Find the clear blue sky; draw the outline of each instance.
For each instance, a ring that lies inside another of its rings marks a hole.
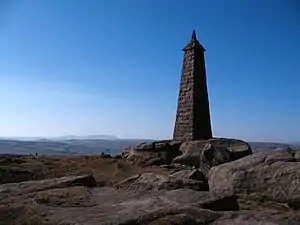
[[[182,48],[189,40],[193,29],[196,29],[199,40],[206,49],[206,64],[213,130],[214,136],[233,137],[246,140],[269,141],[282,141],[287,142],[300,140],[300,3],[296,0],[176,0],[33,0],[1,0],[0,5],[0,136],[52,136],[69,135],[112,134],[122,137],[167,138],[172,136],[180,77],[182,57]]]

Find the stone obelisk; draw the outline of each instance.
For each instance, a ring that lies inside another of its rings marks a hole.
[[[179,94],[175,126],[173,135],[173,139],[182,141],[203,140],[212,138],[212,134],[210,114],[207,85],[205,62],[204,54],[205,50],[204,48],[197,39],[195,30],[194,29],[190,42],[183,48],[184,54],[183,60]]]

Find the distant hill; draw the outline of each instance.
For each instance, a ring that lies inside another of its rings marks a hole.
[[[0,141],[2,139],[8,140],[12,140],[29,141],[57,141],[73,139],[118,139],[118,137],[113,135],[88,135],[84,136],[74,135],[64,135],[66,136],[61,136],[49,138],[41,137],[13,137],[9,138],[5,137],[0,137]]]
[[[62,154],[100,154],[101,152],[108,153],[114,155],[119,153],[123,148],[136,145],[145,142],[155,141],[154,140],[146,139],[122,139],[111,136],[101,136],[89,136],[83,137],[73,136],[69,136],[52,139],[26,140],[10,140],[0,139],[0,154],[34,154],[36,153],[45,155]],[[257,142],[249,142],[253,150],[253,151],[272,150],[279,148],[289,147],[291,145],[283,143]],[[295,145],[291,147],[300,147],[300,145]]]
[[[120,139],[116,136],[112,135],[89,135],[83,136],[71,135],[67,135],[69,136],[64,136],[53,138],[49,138],[49,140],[57,140],[55,141],[67,140],[74,139],[79,140],[83,139],[86,140],[103,139],[107,140],[108,139],[112,140],[116,139]]]
[[[126,147],[133,146],[143,142],[151,141],[153,140],[135,139],[78,139],[56,140],[41,139],[36,141],[12,140],[0,140],[0,154],[22,154],[37,153],[46,155],[59,154],[99,154],[102,152],[113,154],[119,154],[120,150]]]
[[[266,142],[248,142],[251,146],[251,147],[254,151],[269,150],[274,150],[279,148],[294,147],[290,144],[282,143]]]

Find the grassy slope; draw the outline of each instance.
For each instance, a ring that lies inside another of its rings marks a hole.
[[[17,182],[28,180],[37,180],[72,175],[93,174],[98,183],[105,183],[109,185],[139,173],[146,172],[153,172],[160,173],[164,171],[157,167],[142,168],[120,159],[107,158],[103,158],[100,156],[86,156],[65,155],[61,156],[21,156],[23,157],[4,156],[0,157],[0,183]]]

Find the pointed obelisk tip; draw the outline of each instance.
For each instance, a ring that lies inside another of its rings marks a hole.
[[[191,39],[196,41],[197,39],[196,35],[196,31],[194,30],[193,29],[192,38]]]

